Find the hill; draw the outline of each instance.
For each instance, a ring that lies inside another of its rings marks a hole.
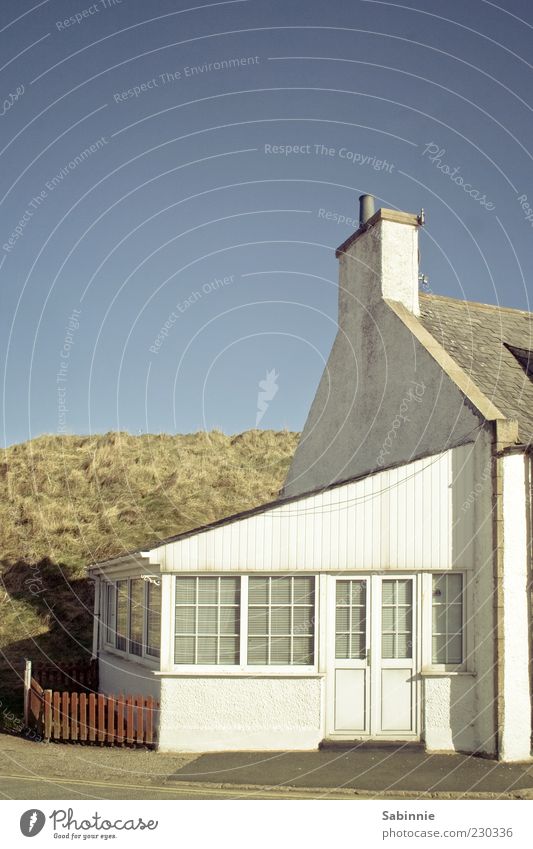
[[[45,436],[5,449],[0,467],[0,576],[2,581],[0,607],[0,700],[12,702],[13,690],[20,691],[18,676],[24,657],[61,664],[87,657],[91,638],[91,587],[85,577],[86,565],[274,499],[282,484],[299,437],[298,433],[251,430],[232,437],[216,431],[182,435],[131,435],[119,432],[90,436]]]

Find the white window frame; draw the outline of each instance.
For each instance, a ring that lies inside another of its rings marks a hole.
[[[170,587],[170,598],[167,603],[167,615],[169,611],[168,648],[164,661],[163,645],[161,651],[162,665],[166,666],[164,671],[185,676],[232,676],[301,677],[318,674],[319,627],[318,615],[320,600],[320,585],[317,573],[303,572],[289,573],[257,572],[244,574],[218,572],[188,573],[173,574]],[[249,577],[309,577],[314,579],[313,639],[313,665],[270,665],[248,664],[248,591]],[[174,659],[175,616],[176,579],[193,577],[225,577],[240,578],[240,624],[239,663],[234,665],[220,664],[175,664]],[[163,612],[165,608],[165,601],[163,601]]]
[[[102,579],[104,603],[104,615],[102,625],[103,638],[101,647],[107,652],[115,654],[129,661],[153,667],[159,669],[161,658],[147,652],[148,638],[148,607],[147,603],[149,582],[145,580],[139,575],[118,576],[112,579],[107,578]],[[144,583],[143,594],[143,621],[142,654],[134,654],[130,650],[131,583],[135,580],[140,580]],[[126,649],[122,650],[116,646],[117,626],[117,585],[118,581],[126,581],[128,585],[127,590],[127,618]],[[113,587],[114,595],[112,625],[111,631],[112,635],[112,641],[108,641],[107,602],[108,586]],[[162,634],[160,630],[160,657],[162,652]],[[161,606],[161,623],[163,618],[163,611]]]
[[[467,571],[454,569],[455,570],[435,570],[430,573],[423,573],[422,578],[423,608],[422,612],[423,620],[423,631],[425,638],[423,642],[422,673],[435,674],[463,673],[471,674],[471,630],[468,617],[468,611],[472,609],[471,602],[471,573]],[[462,663],[433,663],[433,577],[442,575],[460,575],[462,579]]]

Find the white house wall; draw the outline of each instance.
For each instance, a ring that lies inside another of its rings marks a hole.
[[[160,679],[155,676],[152,668],[122,657],[113,652],[102,649],[99,655],[99,691],[111,695],[125,694],[151,696],[159,701],[160,695]]]
[[[445,570],[453,568],[457,554],[460,558],[460,568],[472,568],[474,555],[472,547],[474,510],[461,510],[463,503],[473,486],[475,457],[473,445],[466,445],[392,469],[385,470],[359,481],[343,485],[272,508],[260,513],[192,535],[152,550],[149,554],[151,563],[160,564],[162,571],[180,572],[185,571],[307,571],[407,569]]]
[[[505,543],[503,569],[503,636],[504,648],[503,681],[504,692],[502,725],[501,758],[508,761],[528,760],[531,750],[531,702],[529,656],[530,629],[527,591],[529,574],[530,532],[526,508],[526,493],[530,492],[531,482],[529,477],[530,459],[520,453],[503,458],[503,515]]]
[[[227,677],[210,675],[202,677],[164,676],[161,685],[161,724],[158,747],[162,751],[183,751],[187,752],[237,750],[245,748],[256,750],[316,749],[324,736],[324,684],[322,676],[290,677]]]

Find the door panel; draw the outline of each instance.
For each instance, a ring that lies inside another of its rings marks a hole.
[[[366,669],[336,669],[335,674],[335,729],[339,731],[354,731],[364,732],[367,726],[366,707]]]
[[[383,669],[381,675],[381,731],[407,733],[412,731],[412,669],[396,668],[394,669]]]

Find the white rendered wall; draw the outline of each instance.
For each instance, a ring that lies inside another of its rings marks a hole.
[[[161,680],[161,719],[158,750],[192,752],[236,750],[251,750],[316,749],[324,736],[323,679],[319,676],[297,678],[269,677],[219,677],[212,675],[200,677],[179,677],[163,676]]]
[[[424,679],[424,685],[422,694],[425,719],[424,726],[426,749],[431,752],[459,751],[464,752],[487,751],[487,747],[480,747],[476,720],[475,699],[476,677],[472,675],[450,675],[429,676]]]
[[[159,700],[160,692],[160,680],[154,673],[153,669],[130,660],[124,659],[113,653],[103,650],[99,654],[99,691],[109,695],[140,695],[151,696]]]
[[[501,746],[500,759],[507,761],[529,760],[531,753],[531,701],[529,671],[529,618],[527,588],[528,580],[528,523],[526,507],[526,487],[531,486],[528,477],[528,461],[523,454],[506,456],[503,461],[503,519],[504,523],[503,606],[504,627],[503,722],[501,730]]]

